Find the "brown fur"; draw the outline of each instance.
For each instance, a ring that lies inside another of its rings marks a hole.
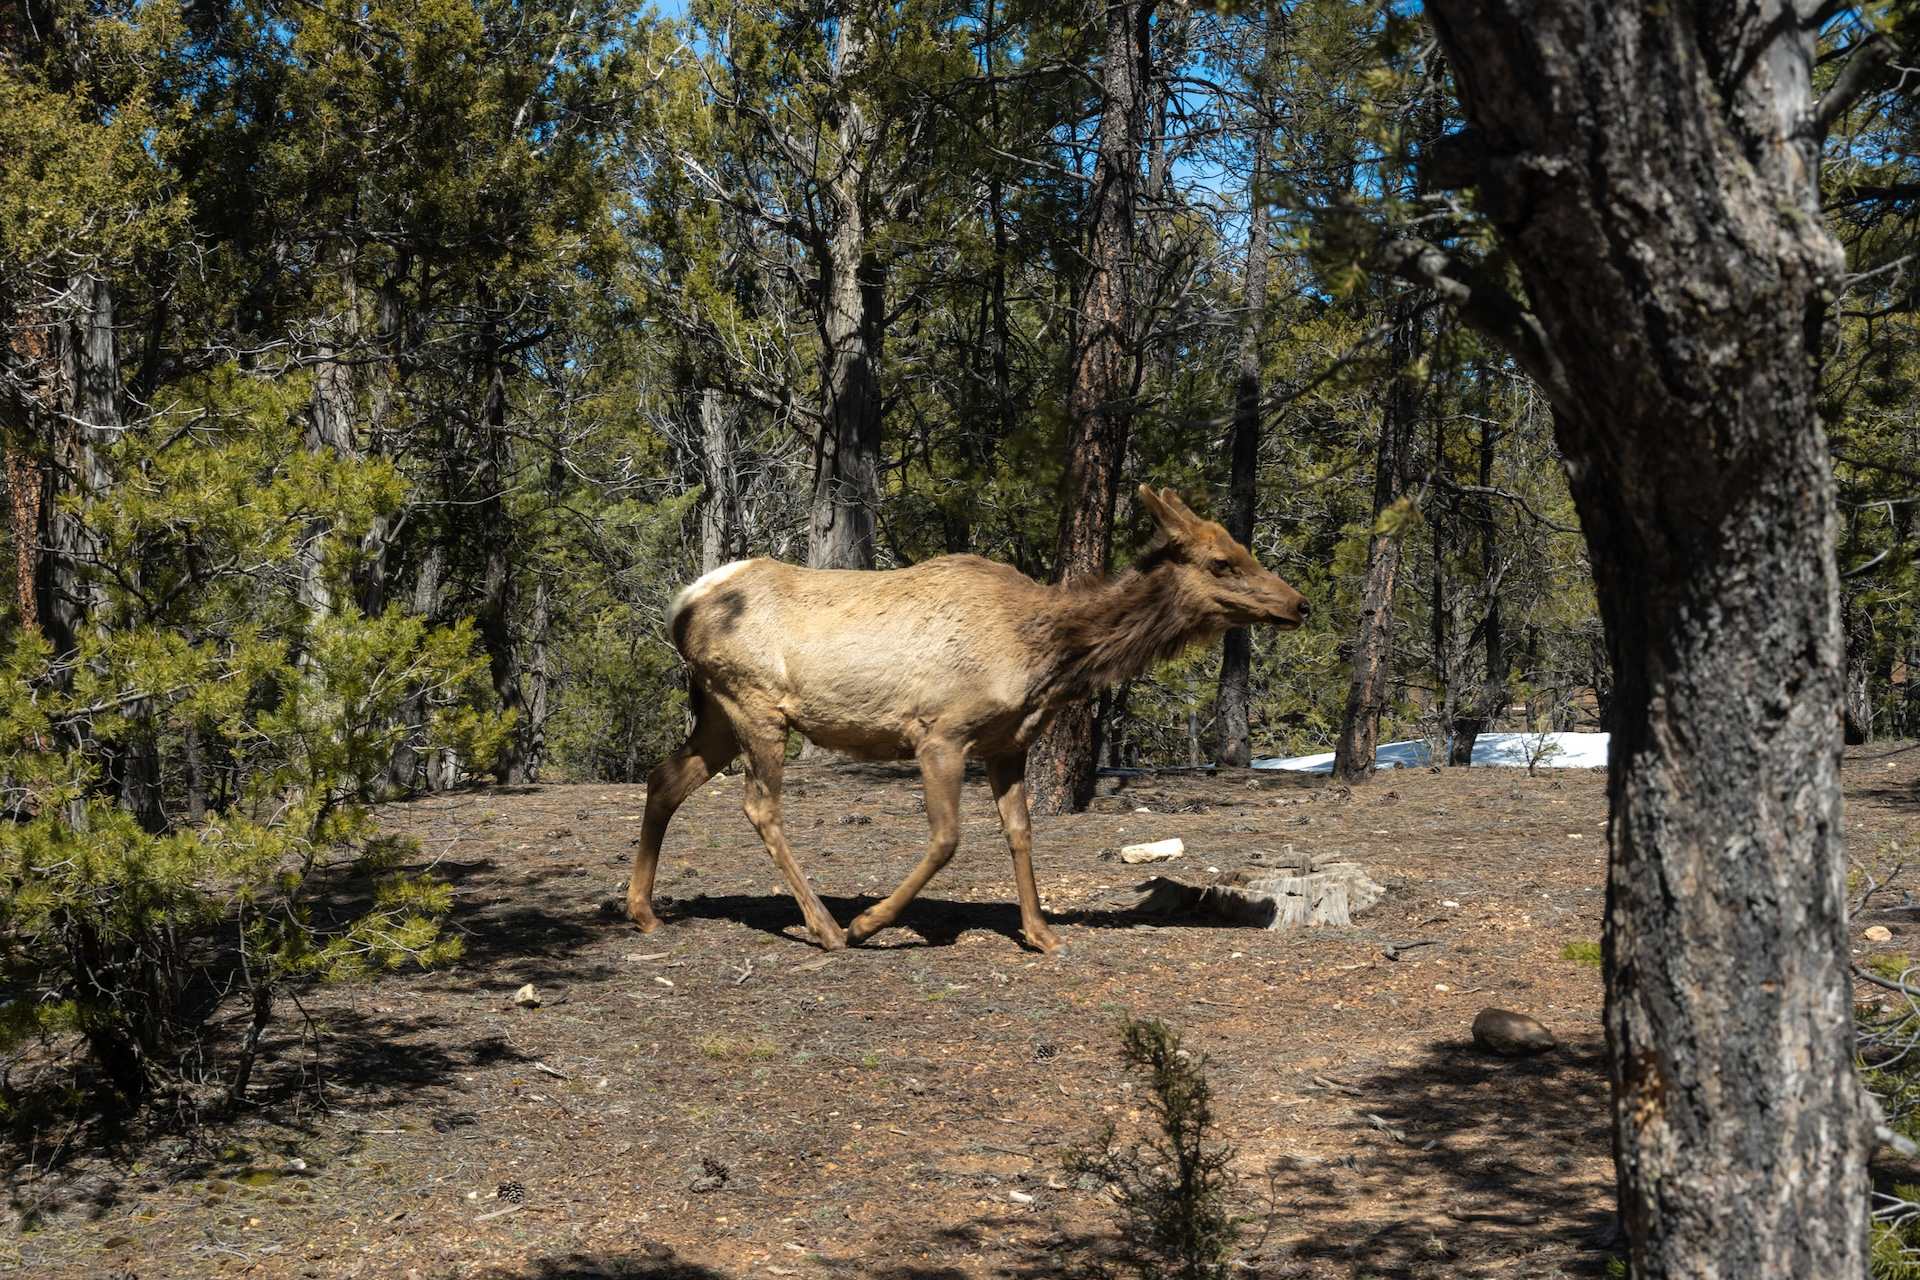
[[[686,746],[650,774],[646,817],[628,891],[628,913],[644,931],[658,926],[650,902],[660,843],[673,812],[691,791],[743,750],[748,757],[745,806],[820,943],[832,950],[887,926],[951,855],[957,843],[959,788],[966,756],[985,759],[1012,854],[1025,938],[1046,952],[1061,945],[1041,915],[1033,880],[1024,781],[1026,750],[1056,709],[1229,627],[1264,621],[1297,627],[1306,611],[1304,599],[1216,525],[1194,515],[1170,492],[1141,487],[1140,497],[1166,537],[1138,567],[1114,579],[1081,588],[1046,587],[1013,569],[975,556],[946,556],[904,569],[880,572],[812,570],[768,560],[742,561],[702,578],[676,600],[669,624],[697,695],[695,727]],[[916,758],[922,766],[931,837],[925,857],[896,891],[841,931],[819,902],[785,842],[779,798],[786,737],[791,728],[821,745],[869,758]]]

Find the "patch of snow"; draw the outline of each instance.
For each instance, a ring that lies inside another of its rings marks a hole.
[[[1527,767],[1529,760],[1537,756],[1539,768],[1605,768],[1608,762],[1609,734],[1603,733],[1557,732],[1545,733],[1496,732],[1477,735],[1472,756],[1473,767]],[[1432,762],[1429,744],[1422,739],[1381,744],[1376,750],[1376,768],[1425,767]],[[1331,773],[1335,754],[1328,752],[1298,757],[1257,759],[1251,763],[1253,768],[1318,773]]]

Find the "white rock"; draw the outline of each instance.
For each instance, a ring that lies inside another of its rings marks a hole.
[[[527,983],[517,990],[512,997],[513,1004],[522,1007],[538,1007],[542,1002],[540,997],[532,983]]]
[[[1862,936],[1866,940],[1872,942],[1886,942],[1892,939],[1892,932],[1886,926],[1874,925],[1864,930]]]
[[[1184,852],[1184,843],[1179,837],[1157,841],[1130,845],[1121,848],[1120,857],[1123,862],[1131,864],[1141,864],[1168,861],[1181,856]]]

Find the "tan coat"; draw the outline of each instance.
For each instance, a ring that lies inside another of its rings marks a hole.
[[[1014,859],[1025,937],[1048,952],[1061,945],[1042,917],[1033,883],[1023,778],[1027,748],[1056,709],[1232,626],[1266,621],[1297,627],[1307,611],[1304,598],[1213,523],[1194,516],[1174,495],[1141,487],[1140,496],[1166,537],[1134,570],[1092,587],[1044,587],[1012,568],[971,555],[940,557],[910,568],[887,571],[812,570],[765,559],[733,563],[702,577],[677,597],[668,616],[671,635],[688,664],[697,722],[689,744],[650,775],[647,812],[629,891],[629,914],[645,930],[658,926],[649,902],[660,842],[672,813],[692,789],[744,750],[748,757],[746,808],[800,904],[812,932],[829,948],[860,940],[890,923],[952,852],[957,840],[959,786],[967,756],[985,759]],[[779,778],[789,729],[823,746],[869,758],[917,758],[922,766],[932,838],[926,856],[899,889],[856,919],[847,935],[828,917],[786,846],[780,820]]]

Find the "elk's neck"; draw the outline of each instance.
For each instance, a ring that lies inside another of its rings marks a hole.
[[[1042,704],[1058,704],[1122,682],[1218,630],[1199,603],[1187,597],[1170,568],[1152,563],[1095,585],[1054,587],[1048,606],[1033,618],[1033,640],[1041,659],[1034,690]]]

